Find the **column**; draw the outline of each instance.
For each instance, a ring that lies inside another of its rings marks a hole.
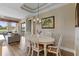
[[[17,31],[20,35],[21,33],[21,23],[17,23]]]
[[[9,22],[7,23],[8,27],[7,28],[9,33],[11,30],[11,22]]]

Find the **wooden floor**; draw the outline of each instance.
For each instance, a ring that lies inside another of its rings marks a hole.
[[[25,42],[26,44],[25,39],[21,39],[21,41],[22,42],[18,43],[7,44],[5,41],[2,47],[2,56],[27,56],[26,50],[27,50],[25,46]],[[68,51],[61,50],[62,57],[63,56],[73,56],[73,53],[67,52]],[[48,53],[48,56],[54,56],[56,55],[52,54]],[[43,57],[44,53],[42,51],[40,55],[42,55]],[[35,53],[34,54],[35,56]]]
[[[14,45],[16,46],[12,45],[14,46],[7,45],[9,46],[3,46],[2,49],[2,56],[25,56],[25,55],[21,49],[20,49],[18,45]]]

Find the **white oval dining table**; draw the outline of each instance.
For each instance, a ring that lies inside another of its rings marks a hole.
[[[53,44],[55,41],[55,39],[50,37],[39,37],[38,40],[39,38],[39,43],[44,45],[44,56],[48,55],[47,54],[47,49],[46,48],[48,44]]]
[[[47,54],[47,52],[46,48],[48,44],[53,44],[55,41],[55,39],[51,37],[40,37],[36,38],[39,39],[35,41],[39,41],[39,44],[43,44],[44,46],[44,56],[48,55]],[[32,40],[31,39],[31,41],[32,41]]]

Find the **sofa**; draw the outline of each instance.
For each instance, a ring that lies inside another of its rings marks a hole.
[[[8,39],[7,40],[9,41],[7,41],[9,44],[15,42],[20,42],[20,40],[21,36],[17,33],[9,33],[8,35]]]

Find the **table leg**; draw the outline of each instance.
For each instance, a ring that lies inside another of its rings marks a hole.
[[[46,48],[46,44],[44,44],[44,56],[48,55],[47,54]]]

